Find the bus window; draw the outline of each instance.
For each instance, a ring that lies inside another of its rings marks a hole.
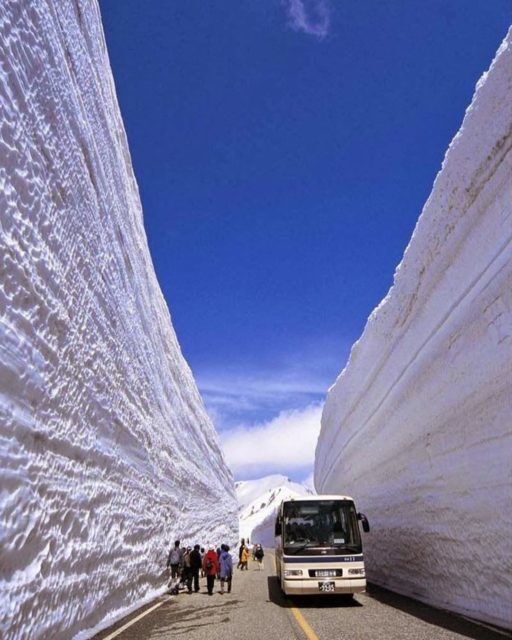
[[[345,548],[355,553],[361,552],[361,541],[355,508],[352,501],[330,500],[316,502],[295,500],[297,501],[285,503],[283,514],[283,546],[286,552],[294,553],[294,549],[309,547],[330,547]]]

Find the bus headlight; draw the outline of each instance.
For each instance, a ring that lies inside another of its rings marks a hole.
[[[351,568],[353,569],[348,569],[348,574],[350,575],[354,575],[365,576],[365,569],[363,568]]]
[[[291,577],[302,576],[304,572],[300,569],[285,569],[284,572],[284,576],[287,577]]]

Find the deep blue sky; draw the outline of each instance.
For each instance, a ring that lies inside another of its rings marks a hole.
[[[286,4],[280,0],[176,0],[172,1],[102,0],[101,8],[112,67],[144,209],[145,225],[155,266],[183,350],[221,427],[270,418],[282,409],[300,407],[320,397],[344,365],[351,343],[359,337],[367,317],[387,291],[449,143],[459,127],[479,77],[487,69],[511,21],[511,0],[330,0],[330,26],[324,39],[291,28]]]

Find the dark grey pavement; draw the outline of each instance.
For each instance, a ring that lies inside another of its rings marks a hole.
[[[274,570],[271,556],[267,553],[265,571],[258,571],[254,562],[247,572],[235,571],[232,594],[219,595],[217,582],[214,596],[207,596],[203,579],[202,592],[192,595],[166,596],[162,605],[116,636],[115,640],[168,640],[179,638],[190,640],[210,640],[214,638],[245,640],[263,639],[274,640],[300,639],[307,640],[501,640],[512,635],[490,629],[375,587],[370,587],[368,593],[358,595],[351,603],[337,597],[286,598],[281,594]],[[143,609],[96,636],[95,640],[111,638],[116,631],[141,613]]]

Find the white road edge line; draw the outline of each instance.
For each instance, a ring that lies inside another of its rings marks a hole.
[[[124,631],[151,612],[163,605],[166,602],[172,598],[168,597],[167,598],[159,602],[153,606],[148,609],[138,616],[134,618],[124,625],[109,635],[103,638],[103,640],[111,640],[119,635]]]

